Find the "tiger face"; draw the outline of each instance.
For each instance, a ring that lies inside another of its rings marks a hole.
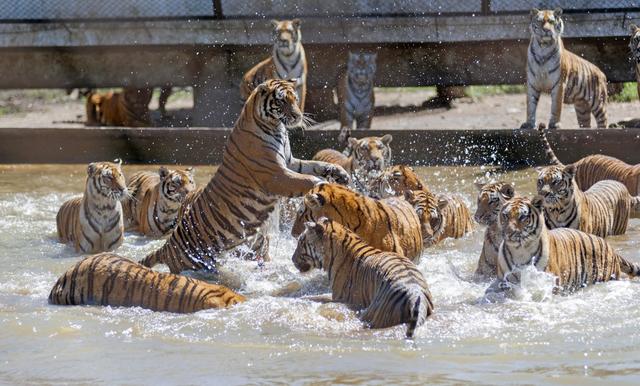
[[[192,167],[182,170],[170,170],[164,167],[160,167],[159,172],[161,183],[161,190],[163,195],[168,199],[175,202],[180,203],[184,202],[186,195],[195,189],[194,175],[194,171]]]
[[[388,168],[372,182],[372,195],[376,198],[384,198],[401,194],[406,191],[415,191],[424,190],[425,188],[413,168],[405,165],[395,165]]]
[[[537,184],[537,193],[544,198],[545,207],[549,207],[564,206],[569,200],[573,198],[574,190],[573,182],[576,170],[575,165],[568,165],[566,166],[551,166],[540,169]]]
[[[292,257],[293,265],[301,272],[306,272],[314,268],[319,269],[323,269],[324,247],[324,238],[325,230],[329,223],[328,218],[322,218],[315,222],[306,222],[304,225],[305,229],[299,237],[297,246]]]
[[[353,156],[356,166],[356,170],[362,171],[366,173],[382,171],[391,161],[391,149],[389,145],[393,138],[391,134],[387,134],[382,137],[367,137],[360,139],[349,137],[348,142],[348,148],[346,152]]]
[[[296,46],[301,39],[301,32],[300,28],[301,22],[298,18],[291,20],[284,20],[282,21],[272,20],[274,45],[281,54],[288,56],[292,54],[295,50]]]
[[[98,162],[90,163],[87,169],[87,184],[91,184],[97,191],[99,193],[114,201],[118,201],[123,198],[127,191],[126,181],[121,168],[122,161],[118,159],[113,162]]]
[[[514,188],[509,184],[501,182],[497,182],[495,183],[486,183],[488,184],[477,183],[476,186],[479,190],[476,213],[474,215],[474,220],[480,224],[487,225],[495,224],[498,219],[500,210],[504,203],[514,197]]]
[[[630,50],[632,58],[636,63],[640,63],[640,28],[633,24],[630,27],[631,33],[631,37],[629,45]]]
[[[347,65],[347,71],[351,80],[360,85],[367,85],[372,84],[375,76],[377,55],[376,53],[355,53],[349,52],[349,55]]]
[[[424,246],[427,247],[431,246],[437,242],[437,236],[442,233],[444,224],[442,211],[448,206],[448,201],[441,197],[437,197],[428,191],[422,190],[407,190],[405,193],[405,198],[413,207],[420,220]]]
[[[533,199],[529,199],[524,197],[516,197],[506,202],[503,206],[500,212],[500,225],[504,241],[521,245],[532,239],[537,239],[542,231],[544,224],[542,211],[543,209],[543,198],[538,196]]]
[[[298,96],[296,90],[297,80],[287,80],[271,79],[259,85],[254,92],[254,104],[255,112],[261,119],[275,123],[280,122],[287,128],[297,127],[301,124],[303,115],[298,105]]]
[[[563,32],[564,26],[563,22],[561,18],[562,13],[562,9],[558,8],[552,11],[550,10],[539,10],[534,7],[531,11],[531,15],[530,30],[533,38],[542,46],[548,46],[557,44],[558,40]]]

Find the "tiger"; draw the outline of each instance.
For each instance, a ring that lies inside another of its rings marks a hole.
[[[121,200],[129,194],[121,167],[122,162],[118,159],[113,162],[94,162],[89,164],[87,168],[87,176],[84,193],[82,197],[73,198],[63,203],[57,214],[56,219],[58,237],[61,243],[72,243],[76,252],[95,253],[114,250],[122,244],[124,230]]]
[[[519,284],[519,269],[532,265],[539,270],[556,276],[554,292],[570,292],[592,284],[620,278],[622,272],[632,277],[640,274],[640,267],[620,256],[603,238],[577,230],[568,228],[550,229],[545,225],[544,200],[540,195],[534,198],[516,197],[505,203],[500,212],[500,226],[503,237],[498,256],[498,280],[487,290],[508,289],[510,284]]]
[[[376,53],[357,53],[349,52],[346,70],[339,75],[337,83],[337,92],[341,130],[338,139],[339,143],[344,144],[350,136],[354,123],[357,129],[370,129],[375,106],[374,83],[377,55]]]
[[[634,62],[635,71],[637,82],[637,88],[639,98],[640,96],[640,29],[636,24],[631,24],[630,27],[631,37],[630,41],[629,46],[631,53],[632,59]]]
[[[425,248],[433,246],[448,238],[452,238],[457,239],[462,237],[473,230],[474,226],[469,209],[462,199],[462,198],[456,195],[451,196],[435,195],[429,191],[424,189],[415,191],[409,190],[405,191],[405,200],[412,205],[420,220],[422,230],[424,239],[423,240]]]
[[[129,197],[122,201],[125,229],[129,231],[133,230],[150,237],[164,237],[172,231],[176,223],[180,209],[187,195],[195,189],[194,171],[192,167],[181,170],[171,170],[163,166],[156,173],[144,171],[132,174],[128,183]]]
[[[292,258],[295,267],[302,272],[306,272],[313,268],[324,269],[328,273],[333,300],[346,303],[360,310],[359,318],[373,328],[386,328],[401,324],[407,324],[406,337],[412,338],[417,327],[421,326],[433,312],[434,306],[430,292],[424,277],[413,262],[400,254],[381,250],[371,246],[357,234],[339,223],[322,217],[316,222],[305,223],[305,229],[300,237]]]
[[[191,208],[181,219],[165,244],[144,258],[141,263],[149,268],[161,263],[167,265],[173,274],[188,270],[215,272],[216,260],[222,252],[234,248],[256,233],[274,209],[279,197],[301,196],[325,178],[330,178],[341,183],[348,183],[349,177],[345,170],[339,166],[318,161],[302,160],[292,157],[287,130],[301,125],[303,115],[300,110],[294,81],[272,79],[256,87],[245,104],[236,123],[227,140],[222,157],[222,162],[209,182],[191,204]]]
[[[242,101],[246,101],[256,87],[269,79],[281,79],[286,80],[293,79],[297,79],[298,83],[296,89],[299,98],[298,103],[299,109],[304,112],[307,84],[307,62],[301,36],[301,22],[298,18],[291,20],[284,20],[282,21],[272,20],[274,45],[273,46],[272,55],[268,58],[262,61],[246,72],[240,85],[240,93]]]
[[[153,90],[149,88],[138,89],[125,87],[122,92],[112,92],[103,93],[91,92],[86,99],[86,104],[87,126],[94,126],[99,125],[110,126],[141,127],[150,126],[151,122],[148,106],[151,100]]]
[[[245,297],[223,286],[212,284],[189,277],[167,273],[160,273],[118,255],[106,252],[87,257],[77,263],[63,274],[54,285],[48,297],[49,304],[60,305],[97,305],[119,307],[140,307],[151,310],[178,313],[190,313],[208,309],[225,308],[245,301]]]
[[[377,177],[370,181],[368,189],[370,196],[378,199],[402,195],[405,191],[412,190],[430,190],[422,181],[410,166],[402,165],[394,165],[386,169]]]
[[[304,222],[315,221],[323,216],[340,223],[355,232],[373,247],[386,251],[394,252],[404,256],[415,262],[419,260],[423,247],[423,239],[419,220],[412,206],[400,197],[393,197],[382,200],[375,200],[337,184],[323,183],[315,187],[306,194],[298,212],[291,231],[292,237],[298,237],[304,230]]]
[[[564,28],[564,24],[561,18],[562,11],[559,7],[553,11],[533,8],[531,12],[531,20],[530,25],[531,37],[527,57],[527,121],[521,125],[521,129],[531,129],[535,127],[537,106],[541,92],[551,93],[551,117],[548,125],[548,129],[559,129],[563,102],[569,104],[574,104],[579,126],[587,128],[591,126],[591,113],[595,116],[599,128],[607,128],[607,79],[603,72],[593,64],[565,49],[561,38]]]
[[[586,191],[582,191],[578,186],[574,178],[576,170],[575,165],[551,166],[540,169],[537,181],[537,193],[544,198],[544,208],[546,225],[551,229],[565,227],[575,229],[601,237],[625,234],[631,211],[640,209],[640,197],[631,197],[623,184],[617,181],[605,180],[598,182]]]
[[[596,183],[603,180],[613,180],[618,181],[625,185],[631,195],[636,196],[640,195],[640,164],[630,165],[616,158],[599,154],[595,154],[583,158],[572,164],[576,167],[575,180],[581,190],[587,190]],[[545,147],[545,153],[548,159],[549,164],[553,165],[564,166],[564,164],[558,159],[550,145],[543,127],[539,127],[539,132],[543,143]]]
[[[494,182],[484,184],[479,182],[475,184],[479,192],[477,199],[477,208],[473,218],[477,223],[487,226],[484,237],[483,245],[477,267],[474,276],[479,278],[486,277],[495,277],[498,254],[500,245],[502,242],[502,233],[499,226],[499,216],[500,210],[505,203],[516,195],[514,187],[511,184],[503,182]]]

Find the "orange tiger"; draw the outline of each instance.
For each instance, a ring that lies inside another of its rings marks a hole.
[[[375,198],[384,198],[402,195],[405,191],[412,190],[428,190],[427,186],[424,184],[415,172],[413,168],[405,165],[394,165],[386,169],[376,178],[371,181],[369,185],[369,194]]]
[[[226,287],[183,276],[166,273],[159,273],[123,257],[110,253],[102,253],[85,258],[77,263],[60,277],[50,292],[49,303],[59,305],[95,305],[125,307],[140,307],[157,311],[180,313],[189,313],[211,308],[225,308],[245,301],[245,297],[234,292]]]
[[[73,244],[77,252],[92,253],[114,250],[122,243],[124,230],[121,205],[120,200],[128,194],[124,176],[121,169],[121,161],[116,159],[115,163],[105,162],[95,162],[88,165],[87,172],[87,177],[83,196],[71,199],[63,203],[56,216],[57,230],[60,242]]]
[[[97,125],[135,127],[144,127],[150,125],[150,119],[148,106],[152,96],[152,88],[137,89],[125,87],[122,92],[110,92],[103,94],[92,92],[87,96],[86,105],[87,125],[93,126]]]

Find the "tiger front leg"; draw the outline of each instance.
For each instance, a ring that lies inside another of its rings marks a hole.
[[[369,129],[371,128],[372,120],[372,111],[370,110],[365,113],[357,117],[356,121],[357,123],[356,127],[359,129]]]
[[[321,177],[325,179],[334,181],[341,184],[348,184],[350,180],[349,175],[343,167],[325,162],[321,161],[317,161],[301,160],[292,158],[289,168],[300,173]]]
[[[285,197],[299,197],[311,190],[314,186],[323,180],[313,175],[297,173],[291,170],[285,169],[281,173],[271,176],[263,182],[263,186],[266,191],[274,195]]]
[[[562,110],[564,99],[564,85],[562,81],[558,81],[556,86],[551,91],[551,97],[552,101],[551,106],[551,115],[548,127],[548,129],[560,129],[561,125],[560,123]]]
[[[340,108],[340,118],[341,130],[338,139],[338,143],[343,146],[347,144],[348,139],[351,135],[351,130],[353,126],[354,120],[353,114],[347,110],[344,100]]]
[[[527,90],[527,117],[526,122],[521,125],[520,129],[531,129],[535,128],[536,116],[537,106],[539,101],[540,95],[540,91],[534,88],[530,83]]]

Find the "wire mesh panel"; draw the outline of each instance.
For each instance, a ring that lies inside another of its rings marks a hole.
[[[557,7],[569,10],[578,10],[582,9],[589,10],[608,9],[613,10],[618,9],[622,10],[633,9],[640,9],[640,1],[638,0],[548,0],[540,0],[536,1],[526,0],[491,0],[490,5],[490,10],[494,12],[507,12],[528,11],[532,8],[547,9],[553,9]]]
[[[212,0],[12,0],[0,0],[0,21],[23,20],[85,19],[163,18],[210,17],[214,14]]]

